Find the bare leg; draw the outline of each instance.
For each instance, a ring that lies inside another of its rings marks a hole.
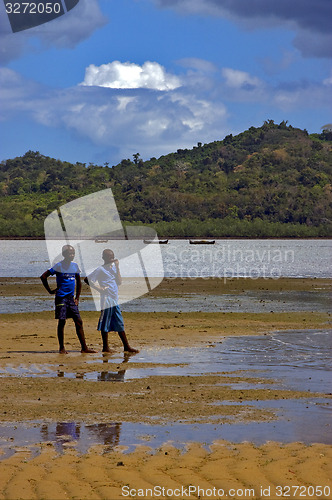
[[[137,353],[140,351],[135,349],[130,346],[128,341],[126,335],[125,331],[121,331],[123,332],[118,332],[120,338],[123,344],[124,350],[126,352]]]
[[[64,343],[64,329],[66,322],[66,320],[62,320],[60,318],[58,322],[57,333],[59,345],[59,353],[63,354],[67,354],[67,351],[65,350]]]
[[[77,336],[80,342],[81,346],[81,352],[84,353],[96,353],[97,351],[88,348],[86,344],[83,327],[83,323],[81,318],[75,318],[74,320]]]
[[[108,332],[104,331],[101,331],[102,338],[103,344],[102,352],[108,353],[112,353],[115,352],[115,351],[109,348],[108,341]]]

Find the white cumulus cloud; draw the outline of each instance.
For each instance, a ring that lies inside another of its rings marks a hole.
[[[253,88],[261,86],[261,81],[256,77],[251,76],[249,73],[240,70],[236,70],[231,68],[222,68],[222,76],[226,79],[226,83],[229,87],[240,88],[247,87]]]
[[[269,117],[281,116],[291,120],[303,109],[309,117],[312,109],[322,114],[321,123],[328,122],[326,108],[331,99],[330,93],[332,78],[328,73],[322,82],[308,81],[290,81],[271,83],[239,69],[228,68],[212,71],[208,64],[204,73],[203,64],[199,64],[199,71],[190,69],[188,73],[181,76],[181,86],[172,90],[156,91],[138,87],[106,88],[100,85],[79,85],[68,88],[50,88],[26,79],[12,69],[0,68],[0,106],[3,119],[11,127],[11,119],[21,115],[30,124],[52,129],[52,134],[65,130],[78,140],[109,150],[118,159],[129,157],[131,153],[139,151],[143,158],[165,154],[180,148],[189,148],[198,142],[206,143],[223,138],[226,134],[239,132],[251,125],[258,126]],[[237,118],[237,104],[241,102],[241,116]],[[129,77],[120,81],[129,85]],[[204,79],[211,83],[212,92]]]
[[[81,85],[88,86],[93,86],[106,87],[116,89],[134,89],[143,88],[164,91],[173,90],[181,86],[181,81],[177,76],[167,73],[164,67],[158,63],[147,61],[141,66],[137,64],[129,62],[123,63],[119,61],[115,61],[99,66],[92,64],[87,67],[84,80]]]

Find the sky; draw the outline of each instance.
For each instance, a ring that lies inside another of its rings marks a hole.
[[[236,135],[252,126],[259,127],[267,120],[286,121],[292,126],[319,133],[324,126],[332,122],[332,0],[80,0],[78,4],[64,15],[47,23],[12,34],[4,6],[5,2],[0,2],[0,106],[1,160],[23,155],[28,150],[38,151],[44,155],[71,162],[115,165],[125,158],[131,158],[138,152],[144,161],[181,149],[222,139],[229,134]]]

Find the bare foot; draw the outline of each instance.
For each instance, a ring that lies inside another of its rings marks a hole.
[[[112,354],[116,352],[115,350],[111,349],[108,347],[104,349],[103,347],[102,351],[103,353]]]
[[[82,348],[81,353],[97,353],[97,351],[92,349],[86,348],[87,349],[83,349]]]
[[[139,353],[139,350],[133,348],[129,346],[123,350],[125,351],[123,352],[132,353]]]
[[[62,354],[68,354],[68,352],[63,348],[64,349],[59,349],[59,353]]]

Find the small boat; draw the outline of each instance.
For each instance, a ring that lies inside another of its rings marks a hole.
[[[105,237],[97,237],[96,239],[95,237],[95,242],[98,243],[107,243],[109,240]]]
[[[189,242],[191,244],[215,244],[215,240],[196,240],[190,239]]]
[[[168,243],[168,239],[163,239],[165,240],[144,240],[142,241],[146,244],[166,244]]]

